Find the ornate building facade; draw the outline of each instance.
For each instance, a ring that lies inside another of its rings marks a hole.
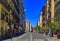
[[[44,30],[46,30],[47,20],[47,15],[46,10],[47,12],[46,7],[46,3],[43,7],[42,12],[42,25]]]
[[[60,0],[46,0],[47,8],[48,20],[51,22],[55,22],[53,21],[57,22],[60,21]]]
[[[55,0],[55,17],[54,15],[55,19],[55,22],[59,22],[60,20],[60,0]]]
[[[54,22],[54,7],[55,3],[54,5],[54,0],[46,0],[46,5],[47,9],[46,7],[47,11],[47,15],[48,13],[47,18],[50,22]]]
[[[8,35],[15,35],[19,32],[20,34],[23,29],[24,27],[24,22],[25,18],[24,9],[23,3],[22,1],[20,5],[20,0],[0,0],[0,31],[1,29],[0,33],[1,33],[0,36],[0,37],[5,38],[9,37],[7,36],[11,37]],[[22,20],[23,25],[21,26],[20,20],[21,22]],[[21,9],[21,13],[20,11]],[[9,32],[10,30],[10,34]],[[20,7],[21,7],[21,8],[20,9]],[[20,28],[20,29],[19,30],[19,28]],[[22,29],[21,30],[21,28],[22,28]],[[2,31],[3,32],[1,32],[1,31]]]

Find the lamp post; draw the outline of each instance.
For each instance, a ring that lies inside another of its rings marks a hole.
[[[14,24],[11,24],[11,41],[12,41],[12,37],[13,31]]]

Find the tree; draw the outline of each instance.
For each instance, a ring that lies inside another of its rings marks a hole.
[[[42,27],[40,26],[36,26],[35,29],[36,29],[40,32],[42,29]]]
[[[58,31],[58,25],[59,27],[58,22],[53,22],[49,24],[49,28],[50,26],[51,31],[56,32],[57,29]]]
[[[58,30],[60,30],[60,20],[58,23]]]
[[[48,24],[47,26],[46,24],[46,30],[50,29],[49,28]]]

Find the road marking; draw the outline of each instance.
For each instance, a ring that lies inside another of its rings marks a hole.
[[[20,39],[22,40],[18,40],[21,41],[28,41],[28,39],[23,39],[25,40]]]
[[[28,41],[34,41],[32,35],[32,33],[30,33],[30,37]]]
[[[48,40],[49,41],[58,41],[58,39],[51,39],[47,38]]]
[[[42,39],[34,39],[34,41],[45,41]]]

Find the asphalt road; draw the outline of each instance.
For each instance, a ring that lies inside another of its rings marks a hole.
[[[30,33],[32,32],[29,32],[27,33],[23,35],[22,34],[22,38],[21,36],[10,39],[4,40],[5,41],[60,41],[60,39],[58,39],[55,37],[50,37],[40,33],[34,32]]]
[[[48,41],[47,37],[42,34],[34,32],[32,33],[28,33],[23,37],[19,40],[21,41]]]

